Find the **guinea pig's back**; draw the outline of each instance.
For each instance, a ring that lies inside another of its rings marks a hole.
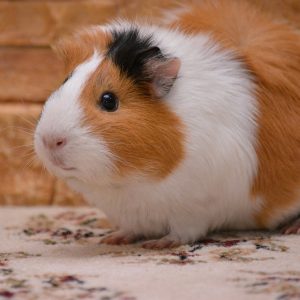
[[[256,217],[259,227],[271,227],[300,212],[300,87],[299,83],[300,77],[300,35],[293,28],[274,19],[248,4],[240,1],[225,1],[207,2],[191,8],[188,12],[181,14],[171,26],[179,28],[190,35],[204,32],[209,33],[225,49],[230,49],[234,51],[238,60],[242,61],[254,78],[258,112],[256,117],[257,127],[256,150],[258,162],[257,173],[251,190],[253,201],[261,201],[261,208]]]

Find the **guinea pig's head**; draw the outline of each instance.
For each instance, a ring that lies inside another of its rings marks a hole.
[[[181,121],[164,100],[176,81],[180,65],[180,60],[165,53],[152,41],[151,36],[141,35],[137,27],[127,26],[127,28],[97,27],[82,31],[59,43],[56,48],[65,61],[68,76],[61,85],[49,98],[45,104],[35,132],[35,149],[38,156],[49,171],[61,178],[75,178],[84,182],[96,184],[112,183],[117,180],[133,175],[155,178],[163,178],[170,174],[183,157],[183,137]]]

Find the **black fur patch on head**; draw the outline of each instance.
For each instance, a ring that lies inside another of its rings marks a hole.
[[[153,44],[151,35],[147,37],[140,37],[138,29],[134,28],[130,28],[129,30],[119,31],[112,31],[113,40],[109,46],[107,54],[118,67],[121,71],[131,78],[137,83],[141,83],[141,84],[150,80],[149,75],[145,66],[146,62],[152,59],[165,59],[159,48]]]

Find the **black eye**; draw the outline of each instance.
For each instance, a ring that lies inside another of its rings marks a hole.
[[[102,109],[106,111],[111,112],[116,111],[118,107],[118,100],[115,94],[114,94],[110,92],[105,92],[101,95],[100,99],[100,103],[99,104]]]

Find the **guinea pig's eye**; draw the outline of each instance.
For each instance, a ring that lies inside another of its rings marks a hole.
[[[118,107],[118,100],[115,94],[111,92],[104,92],[101,96],[100,98],[99,105],[103,110],[110,112],[116,111]]]

